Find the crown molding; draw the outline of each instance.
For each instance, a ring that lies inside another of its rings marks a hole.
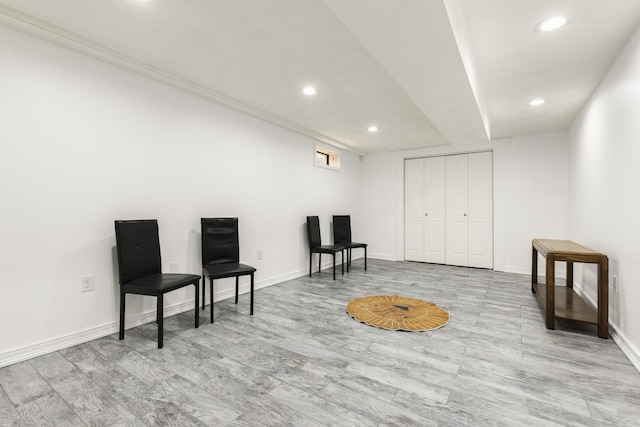
[[[364,155],[368,153],[356,149],[340,141],[250,105],[206,87],[164,71],[140,60],[127,56],[53,25],[47,23],[0,4],[0,23],[7,26],[48,41],[93,58],[132,72],[233,109],[237,111],[324,143],[328,144],[357,155]]]

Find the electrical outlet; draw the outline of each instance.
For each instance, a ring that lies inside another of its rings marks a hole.
[[[612,278],[612,286],[615,293],[619,292],[618,291],[618,279],[617,275],[613,275]]]
[[[81,277],[81,292],[86,292],[93,291],[94,287],[94,282],[93,275],[87,275]]]
[[[263,256],[263,254],[262,250],[258,250],[257,253],[257,258],[258,260],[262,260]]]

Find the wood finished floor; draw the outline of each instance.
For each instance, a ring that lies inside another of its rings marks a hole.
[[[110,336],[0,369],[0,425],[197,425],[220,426],[466,426],[640,426],[640,376],[613,341],[596,338],[594,328],[546,330],[536,301],[530,291],[530,276],[426,264],[370,260],[368,272],[363,271],[362,260],[356,260],[350,273],[333,281],[329,270],[257,291],[254,317],[248,316],[248,296],[242,296],[237,307],[231,299],[215,304],[216,324],[208,324],[209,309],[201,314],[201,327],[194,330],[192,311],[165,320],[165,347],[157,350],[155,323],[128,330],[124,342]],[[451,320],[444,328],[423,333],[396,332],[377,329],[354,321],[345,312],[346,303],[360,296],[398,294],[436,303],[450,312]]]

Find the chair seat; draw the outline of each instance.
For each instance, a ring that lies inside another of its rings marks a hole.
[[[321,246],[316,246],[312,248],[311,249],[312,252],[317,253],[329,253],[333,254],[334,253],[345,249],[346,247],[342,245],[319,245]]]
[[[220,264],[210,264],[206,265],[203,269],[206,275],[210,278],[216,279],[219,278],[233,277],[241,275],[248,275],[253,273],[257,270],[254,267],[240,263],[222,263]]]
[[[146,295],[158,295],[178,289],[191,283],[198,283],[200,279],[200,276],[188,274],[160,273],[133,280],[122,286],[127,293],[134,293]]]
[[[366,248],[367,246],[367,244],[366,243],[354,242],[349,242],[345,243],[341,243],[347,248]]]

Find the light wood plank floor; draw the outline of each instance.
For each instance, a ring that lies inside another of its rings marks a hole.
[[[110,336],[0,369],[0,425],[71,425],[350,426],[496,426],[638,426],[640,422],[640,375],[612,340],[597,339],[594,328],[573,329],[566,325],[552,332],[545,329],[537,302],[531,293],[529,276],[427,264],[370,260],[368,272],[363,271],[362,260],[356,260],[350,273],[333,281],[329,270],[257,291],[254,317],[248,316],[248,296],[242,296],[237,307],[231,299],[216,304],[216,323],[208,324],[209,309],[202,313],[200,329],[193,329],[192,311],[166,319],[165,349],[157,350],[155,323],[128,330],[124,342]],[[396,294],[434,302],[450,312],[451,322],[440,330],[418,333],[386,331],[355,322],[344,310],[350,300],[367,295]]]

